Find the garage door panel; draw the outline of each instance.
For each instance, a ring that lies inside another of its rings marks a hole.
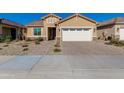
[[[82,28],[78,29],[80,28],[76,29],[75,27],[75,30],[73,30],[67,29],[69,30],[65,29],[67,30],[62,29],[62,40],[65,41],[92,41],[92,30],[90,29],[86,31]]]
[[[120,29],[120,40],[124,40],[124,29]]]

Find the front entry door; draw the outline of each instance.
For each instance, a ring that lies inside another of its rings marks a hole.
[[[49,27],[48,30],[48,40],[54,40],[56,36],[56,28],[54,27]]]
[[[12,40],[15,40],[16,38],[16,29],[14,28],[12,28],[11,31]]]

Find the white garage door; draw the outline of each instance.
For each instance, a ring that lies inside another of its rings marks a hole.
[[[90,28],[62,28],[62,40],[65,41],[92,41],[92,29]]]
[[[120,40],[124,40],[124,29],[120,29]]]

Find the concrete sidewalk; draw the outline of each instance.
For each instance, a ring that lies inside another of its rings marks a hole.
[[[116,79],[121,78],[123,79],[124,77],[124,59],[123,55],[77,55],[79,56],[73,55],[46,55],[42,56],[0,56],[0,78],[32,78],[55,79],[75,79],[84,78],[86,79],[91,78],[95,79],[114,78]]]

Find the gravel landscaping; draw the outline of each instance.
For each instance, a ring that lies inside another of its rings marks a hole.
[[[124,49],[121,47],[119,47],[111,45],[106,45],[105,42],[101,41],[85,42],[62,42],[62,46],[59,46],[55,44],[55,40],[51,41],[39,41],[41,42],[33,41],[14,41],[7,43],[0,43],[0,55],[124,55]]]
[[[44,55],[52,52],[54,50],[52,49],[55,43],[55,41],[42,41],[38,43],[37,43],[34,41],[21,41],[15,42],[17,41],[11,41],[13,42],[5,43],[0,43],[0,55]]]

